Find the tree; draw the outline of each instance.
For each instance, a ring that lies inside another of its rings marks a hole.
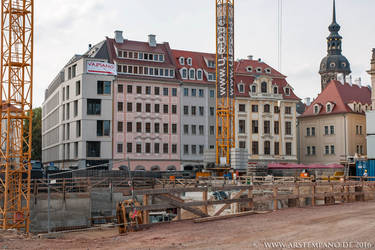
[[[32,126],[32,140],[31,159],[34,160],[40,160],[41,162],[42,156],[41,158],[42,139],[41,132],[42,124],[41,120],[42,112],[41,106],[37,108],[33,109]],[[26,121],[25,126],[25,128],[28,128],[28,121]]]

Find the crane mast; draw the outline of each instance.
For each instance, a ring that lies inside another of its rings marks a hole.
[[[230,150],[234,147],[235,141],[234,98],[234,0],[216,0],[216,164],[230,166]]]
[[[1,101],[0,108],[1,113],[0,170],[0,225],[1,229],[12,229],[12,228],[29,230],[30,191],[30,187],[32,131],[32,95],[33,63],[33,8],[34,4],[33,0],[1,0],[1,70],[0,77],[1,81],[0,90]]]

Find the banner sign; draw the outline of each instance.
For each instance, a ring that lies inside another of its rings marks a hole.
[[[106,62],[91,61],[87,61],[87,73],[99,74],[104,75],[117,75],[117,69],[115,65],[116,64],[104,63]]]
[[[216,29],[217,35],[217,90],[217,97],[220,98],[229,96],[230,98],[234,98],[234,7],[231,1],[226,0],[225,3],[219,4],[217,6],[217,25]]]

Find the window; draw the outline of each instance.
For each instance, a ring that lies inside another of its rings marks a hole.
[[[151,133],[151,123],[147,122],[146,124],[145,122],[145,132],[147,133]]]
[[[198,80],[202,80],[203,78],[203,74],[201,69],[198,69],[197,72],[197,78]]]
[[[146,95],[150,95],[151,93],[151,87],[150,86],[146,86],[145,93]]]
[[[198,92],[199,97],[204,97],[204,90],[203,89],[199,89]]]
[[[119,93],[123,93],[123,84],[118,84],[117,88],[117,92]]]
[[[311,130],[311,136],[315,136],[315,127],[312,127]]]
[[[311,147],[312,155],[316,155],[316,147],[314,146]]]
[[[155,104],[154,107],[154,111],[155,113],[159,113],[160,111],[160,104]]]
[[[201,106],[199,108],[199,114],[200,116],[204,116],[204,108],[205,107]]]
[[[238,89],[239,93],[244,93],[245,92],[244,88],[244,84],[243,83],[239,83],[241,84],[238,84]]]
[[[164,143],[163,146],[163,152],[164,154],[168,154],[169,150],[169,146],[168,143]]]
[[[177,144],[172,144],[172,154],[177,154]]]
[[[191,125],[191,129],[192,133],[191,131],[192,135],[196,135],[196,125]]]
[[[210,107],[210,116],[214,116],[215,114],[215,108],[214,107]]]
[[[258,134],[258,129],[259,131],[258,124],[258,120],[252,120],[252,133],[254,134]]]
[[[128,102],[127,105],[127,110],[128,112],[132,112],[132,103]]]
[[[215,127],[214,126],[210,126],[210,135],[214,135],[215,133]]]
[[[117,153],[123,153],[123,144],[122,143],[118,143],[117,146]]]
[[[78,156],[78,142],[75,142],[74,145],[74,156],[77,160]]]
[[[65,98],[65,87],[63,87],[62,92],[62,99],[64,102]]]
[[[195,78],[195,70],[193,69],[189,69],[189,79],[194,80]]]
[[[136,112],[142,112],[142,103],[136,103]]]
[[[244,104],[239,104],[239,112],[245,112],[246,110],[245,109],[246,105]]]
[[[244,141],[239,141],[239,148],[246,148],[246,142]]]
[[[265,104],[264,107],[264,111],[265,113],[269,113],[270,111],[270,105],[269,104]]]
[[[280,113],[280,108],[278,106],[274,106],[274,112],[275,114]]]
[[[155,123],[154,126],[154,130],[156,134],[159,134],[160,132],[160,123]]]
[[[285,88],[285,94],[286,96],[290,96],[290,88]]]
[[[287,156],[291,156],[292,154],[292,143],[290,142],[286,142],[286,154]]]
[[[326,107],[327,114],[328,113],[332,112],[331,111],[331,104],[327,104]]]
[[[208,63],[208,67],[211,68],[215,68],[215,61],[209,60]]]
[[[155,154],[159,154],[160,152],[160,144],[158,143],[154,143],[154,152]]]
[[[133,131],[132,126],[133,123],[131,122],[127,122],[127,132],[132,132]]]
[[[311,150],[310,146],[307,146],[306,151],[306,153],[307,155],[311,155]]]
[[[192,58],[188,58],[187,61],[187,63],[190,67],[192,64]]]
[[[292,135],[292,131],[291,122],[287,121],[286,123],[285,121],[285,134],[288,135]]]
[[[193,106],[191,108],[191,115],[194,115],[195,117],[196,113],[196,108],[197,107]]]
[[[177,134],[177,124],[172,124],[172,134]]]
[[[66,135],[67,133],[67,138],[65,139],[69,140],[70,138],[70,123],[67,123],[66,126],[67,131]]]
[[[279,142],[275,142],[274,145],[274,155],[279,155],[279,149],[280,151],[279,146]]]
[[[101,100],[99,99],[88,99],[87,102],[87,114],[90,115],[100,115],[101,113]]]
[[[117,131],[120,133],[124,132],[123,131],[123,122],[119,121],[118,120],[117,127]]]
[[[136,125],[136,131],[137,133],[141,133],[142,131],[142,123],[141,122],[137,122]]]
[[[181,71],[181,76],[183,79],[187,79],[187,69],[185,68],[184,67]]]
[[[80,95],[81,90],[80,88],[81,84],[80,86],[80,81],[76,81],[76,96]]]
[[[151,104],[147,103],[146,102],[145,112],[150,113],[151,111]]]
[[[78,139],[81,135],[81,121],[79,120],[80,121],[76,121],[76,136]]]
[[[185,135],[189,134],[189,126],[188,125],[184,125],[184,133]]]
[[[273,89],[274,90],[274,94],[278,94],[278,87],[275,86]]]
[[[271,148],[270,143],[270,141],[265,141],[264,144],[264,154],[266,155],[270,155]]]
[[[146,143],[145,146],[145,153],[151,153],[151,143]]]
[[[277,135],[279,134],[279,122],[278,121],[274,121],[274,134]]]
[[[333,145],[330,146],[331,150],[331,154],[335,154],[335,146]]]
[[[191,152],[194,156],[197,152],[196,147],[196,145],[191,145]]]
[[[78,100],[74,101],[74,117],[77,117],[78,115]]]
[[[330,128],[330,133],[331,135],[335,134],[335,130],[333,125],[331,125]]]
[[[69,86],[67,86],[66,89],[66,100],[69,100],[69,92],[70,94]]]
[[[329,153],[329,146],[327,144],[325,147],[325,154],[328,155]]]
[[[163,94],[164,96],[168,96],[169,94],[169,89],[167,88],[163,88]]]
[[[195,97],[197,92],[197,90],[195,89],[191,89],[191,96]]]
[[[251,91],[252,93],[256,93],[257,92],[257,88],[255,84],[251,86]]]
[[[169,108],[168,104],[164,104],[163,107],[163,113],[167,114],[169,112]]]
[[[177,105],[172,105],[172,114],[177,114]]]
[[[252,154],[254,155],[258,155],[259,154],[258,141],[253,141],[252,144]]]
[[[98,120],[97,123],[97,136],[109,136],[110,134],[110,121],[104,121]]]
[[[185,63],[184,64],[184,60],[185,62],[184,57],[180,57],[179,60],[180,65],[184,65]]]
[[[310,136],[310,128],[306,128],[306,136]]]
[[[185,105],[184,108],[184,115],[189,115],[189,107]]]
[[[133,86],[131,85],[127,85],[127,93],[129,94],[133,93],[132,92],[133,87],[132,89]]]
[[[362,126],[359,126],[360,130],[360,135],[362,135]]]
[[[111,82],[109,81],[97,81],[97,94],[111,94]]]
[[[100,157],[100,142],[94,142],[91,141],[87,142],[86,146],[87,150],[87,157]]]
[[[258,112],[258,105],[252,105],[252,112]]]
[[[200,135],[204,135],[204,126],[203,125],[199,125],[199,133]]]
[[[327,126],[324,127],[325,135],[328,135],[329,133],[329,127]]]
[[[270,134],[270,121],[264,121],[264,134]]]
[[[184,153],[185,155],[189,154],[189,146],[188,145],[184,145]]]
[[[286,108],[285,106],[285,114],[291,114],[291,107],[287,106]]]
[[[210,90],[210,98],[214,98],[215,96],[215,91],[214,90]]]
[[[239,132],[240,134],[244,134],[246,130],[245,127],[246,129],[246,124],[245,120],[239,120]]]
[[[160,87],[155,87],[154,90],[154,95],[160,95]]]
[[[138,94],[142,94],[142,86],[137,86],[136,89],[136,93]]]
[[[137,143],[136,146],[136,153],[142,153],[142,147],[141,143]]]
[[[168,134],[169,126],[169,124],[168,123],[164,123],[163,126],[163,132],[164,134]]]
[[[188,96],[189,90],[188,88],[184,88],[184,96]]]
[[[172,88],[172,96],[177,96],[177,88]]]
[[[117,102],[117,108],[118,112],[123,112],[123,102]]]
[[[263,93],[267,93],[268,92],[267,89],[267,83],[266,82],[262,82],[261,85],[261,92]]]

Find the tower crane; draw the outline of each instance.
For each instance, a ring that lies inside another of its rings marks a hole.
[[[0,95],[2,101],[0,105],[1,118],[0,129],[1,133],[0,146],[0,229],[23,229],[27,232],[29,231],[30,215],[30,192],[32,129],[32,96],[33,74],[33,24],[34,0],[1,0],[1,50]]]

